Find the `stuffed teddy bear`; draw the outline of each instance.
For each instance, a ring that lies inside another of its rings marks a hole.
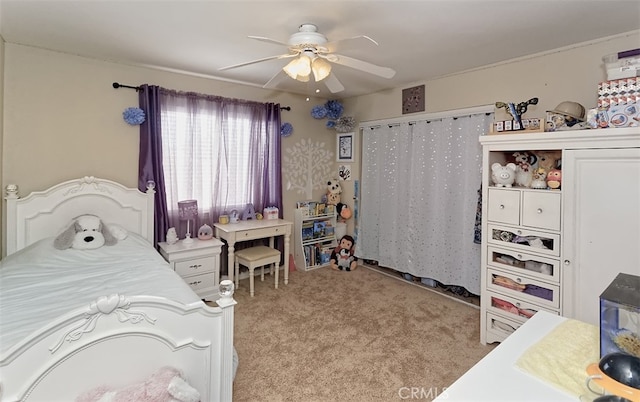
[[[98,387],[84,393],[77,398],[75,402],[191,402],[196,402],[200,401],[200,393],[188,383],[183,377],[182,373],[175,368],[166,366],[159,369],[144,381],[137,383],[118,389],[114,389],[104,386]]]
[[[74,219],[69,227],[55,238],[54,243],[55,248],[61,250],[70,248],[87,250],[102,247],[103,245],[110,246],[115,245],[119,239],[126,237],[126,231],[119,227],[109,228],[102,222],[100,218],[94,215],[81,215]]]
[[[512,187],[515,180],[516,174],[516,165],[513,163],[509,163],[504,166],[497,162],[491,165],[492,173],[491,177],[496,187]]]
[[[353,237],[345,234],[341,239],[338,245],[332,252],[330,259],[330,267],[334,270],[339,270],[352,271],[357,269],[357,259],[354,255],[354,246],[355,246]]]
[[[538,168],[543,168],[547,174],[551,169],[555,169],[560,167],[560,163],[562,156],[562,151],[533,151],[538,160]]]
[[[326,193],[327,204],[332,205],[338,205],[341,201],[341,196],[342,190],[339,180],[332,179],[327,182],[327,195]]]

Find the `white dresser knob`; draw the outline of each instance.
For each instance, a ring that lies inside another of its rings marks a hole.
[[[540,208],[538,208],[537,211],[538,214],[540,214],[544,211]]]
[[[499,207],[499,209],[503,209],[506,207],[502,204],[500,204]]]
[[[568,266],[569,264],[570,266],[570,260],[564,260],[564,265]]]

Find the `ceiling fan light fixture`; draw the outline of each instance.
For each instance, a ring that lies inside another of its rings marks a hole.
[[[291,61],[284,67],[283,66],[283,71],[290,77],[296,80],[303,82],[307,82],[311,73],[311,62],[309,58],[303,55],[299,56]]]
[[[316,83],[328,77],[331,71],[331,66],[329,62],[320,57],[316,57],[313,61],[311,67]]]

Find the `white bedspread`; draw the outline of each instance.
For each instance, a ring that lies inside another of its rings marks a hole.
[[[76,308],[87,306],[98,297],[118,293],[126,296],[141,295],[161,296],[186,304],[202,302],[186,283],[169,266],[150,244],[137,235],[131,234],[113,246],[106,246],[93,250],[58,250],[53,247],[53,238],[44,239],[7,257],[0,262],[0,353],[4,353],[17,342],[53,319]]]

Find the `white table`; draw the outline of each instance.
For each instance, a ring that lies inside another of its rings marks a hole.
[[[442,393],[434,401],[489,401],[493,402],[504,401],[533,401],[537,402],[544,401],[556,402],[565,401],[579,401],[579,399],[568,393],[563,392],[553,386],[519,369],[515,364],[519,358],[529,347],[534,345],[558,325],[567,319],[541,310],[525,323]]]
[[[274,248],[274,236],[284,236],[284,283],[288,285],[290,237],[293,223],[282,219],[248,220],[225,224],[218,223],[214,224],[216,236],[226,242],[228,246],[228,277],[233,282],[235,258],[235,242],[269,238],[269,247]]]

